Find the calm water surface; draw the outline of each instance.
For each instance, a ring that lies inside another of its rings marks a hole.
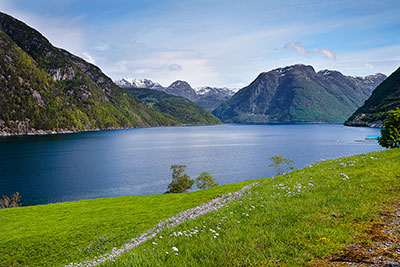
[[[295,167],[300,168],[320,160],[381,150],[376,142],[361,143],[353,141],[369,134],[379,134],[379,129],[348,127],[336,124],[299,124],[297,125],[222,125],[214,126],[149,128],[81,133],[67,135],[0,138],[0,195],[20,192],[25,205],[75,200],[91,198],[130,195],[156,194],[165,192],[171,179],[170,165],[175,164],[187,164],[187,173],[194,178],[202,171],[209,171],[221,185],[273,175],[273,169],[268,167],[268,157],[276,155],[282,155],[295,160]]]

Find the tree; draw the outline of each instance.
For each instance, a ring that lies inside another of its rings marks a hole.
[[[284,156],[279,155],[278,156],[274,156],[269,158],[270,161],[272,161],[272,164],[268,165],[269,167],[273,167],[277,176],[285,174],[287,170],[292,170],[295,168],[290,165],[295,161],[282,157]]]
[[[384,122],[383,127],[381,131],[381,137],[378,137],[378,141],[381,146],[387,148],[399,148],[400,146],[400,108],[396,108],[396,109],[388,112],[388,116],[386,120]]]
[[[219,185],[217,184],[211,174],[207,172],[202,172],[196,179],[196,184],[199,189],[204,189],[211,188]]]
[[[168,186],[169,191],[166,192],[169,193],[182,193],[190,189],[193,185],[195,181],[191,179],[188,175],[184,173],[187,166],[185,165],[171,165],[172,175],[172,180],[170,184]]]
[[[0,200],[0,209],[9,208],[19,207],[22,206],[21,203],[21,198],[19,194],[19,192],[17,192],[10,197],[4,194]]]

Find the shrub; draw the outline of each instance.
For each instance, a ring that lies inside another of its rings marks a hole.
[[[17,192],[10,197],[6,195],[3,195],[1,199],[0,197],[0,209],[9,208],[19,207],[22,206],[21,203],[21,198],[19,192]]]
[[[219,185],[217,184],[211,174],[207,172],[202,172],[196,179],[196,184],[199,189],[204,189],[211,188]]]
[[[173,171],[172,174],[172,180],[170,184],[168,186],[169,191],[166,192],[169,193],[182,193],[188,190],[193,186],[194,182],[194,180],[190,179],[190,176],[184,173],[186,168],[186,165],[172,165],[170,169]]]
[[[399,148],[400,146],[400,110],[398,107],[397,109],[390,111],[389,110],[388,116],[384,123],[383,127],[381,131],[381,137],[378,138],[378,141],[381,146],[387,148]]]
[[[290,165],[295,161],[282,157],[284,156],[279,155],[278,156],[274,156],[269,158],[270,161],[272,161],[272,164],[268,165],[269,167],[273,167],[277,176],[285,174],[287,170],[292,170],[295,168]]]

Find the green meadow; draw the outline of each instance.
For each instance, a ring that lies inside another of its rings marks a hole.
[[[249,184],[256,183],[248,194],[216,211],[212,211],[193,220],[189,220],[177,226],[162,230],[154,238],[103,264],[107,266],[301,266],[313,264],[316,260],[337,254],[361,233],[365,224],[382,213],[386,204],[393,203],[398,196],[400,187],[400,148],[321,162],[285,175],[243,182],[190,193],[108,198],[0,210],[0,261],[3,266],[61,266],[72,262],[77,263],[93,259],[123,245],[158,223],[182,211],[199,205],[223,194],[236,191]]]

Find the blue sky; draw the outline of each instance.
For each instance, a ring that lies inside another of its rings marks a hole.
[[[317,71],[323,69],[336,69],[347,75],[363,76],[379,72],[389,74],[400,66],[400,4],[398,0],[391,1],[355,0],[316,1],[283,0],[275,1],[195,0],[191,1],[179,0],[152,1],[118,0],[62,0],[0,0],[0,11],[8,13],[40,31],[44,35],[55,45],[66,49],[97,65],[108,75],[115,80],[123,77],[148,78],[167,86],[177,79],[186,80],[194,87],[203,86],[223,86],[239,88],[249,84],[259,73],[276,68],[299,63],[312,65]]]

